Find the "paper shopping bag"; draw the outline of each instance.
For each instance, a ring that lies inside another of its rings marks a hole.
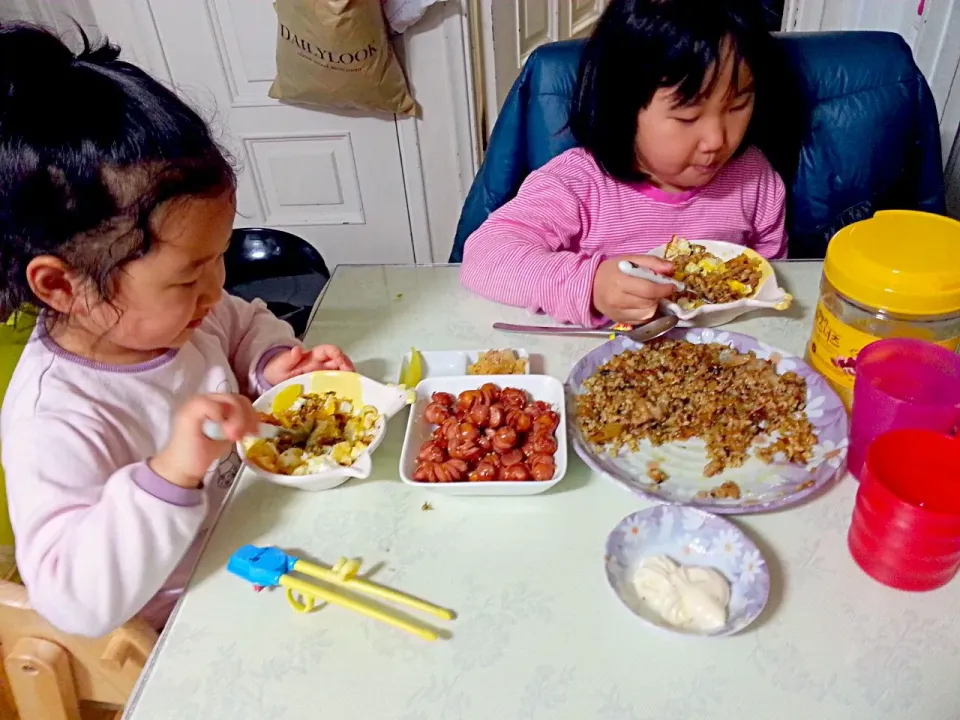
[[[417,106],[410,94],[402,69],[390,43],[380,0],[276,0],[275,7],[278,17],[277,74],[269,92],[270,97],[289,102],[320,107],[354,109],[412,115],[417,115]]]

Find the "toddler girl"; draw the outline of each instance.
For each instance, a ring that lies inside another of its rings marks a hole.
[[[200,429],[205,420],[218,421],[232,442],[256,430],[257,418],[249,398],[292,376],[317,369],[353,369],[349,360],[334,346],[303,349],[288,326],[261,307],[224,294],[224,258],[235,214],[235,175],[201,118],[158,82],[118,57],[119,49],[108,44],[73,54],[58,38],[39,28],[19,26],[0,29],[0,265],[5,283],[0,291],[0,312],[5,318],[28,304],[41,309],[33,339],[26,346],[3,402],[0,436],[18,567],[34,608],[65,632],[98,637],[138,614],[158,628],[164,624],[194,562],[202,537],[215,519],[237,463],[220,461],[233,445],[208,439]]]
[[[643,254],[678,235],[695,239],[723,240],[748,246],[770,259],[786,256],[785,185],[760,151],[743,142],[757,101],[767,95],[773,51],[758,0],[611,0],[583,51],[569,125],[578,146],[561,154],[527,177],[516,197],[497,210],[466,241],[461,274],[462,284],[493,300],[545,312],[560,321],[589,326],[611,321],[637,324],[652,316],[660,299],[672,293],[671,287],[622,275],[617,264],[624,258],[663,274],[672,272],[672,264]]]

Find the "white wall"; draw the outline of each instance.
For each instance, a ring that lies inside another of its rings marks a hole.
[[[460,212],[479,165],[477,131],[474,116],[473,78],[466,0],[448,0],[430,7],[421,21],[401,36],[398,48],[414,95],[423,110],[421,118],[400,120],[401,129],[405,124],[416,129],[425,190],[424,199],[433,262],[446,263],[451,249]],[[411,207],[412,224],[416,221]]]

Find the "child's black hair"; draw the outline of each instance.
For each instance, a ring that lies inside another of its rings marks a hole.
[[[77,272],[91,279],[106,302],[113,296],[115,275],[126,263],[145,255],[151,248],[150,216],[163,202],[190,196],[213,197],[236,187],[235,171],[200,116],[173,93],[138,67],[118,59],[120,49],[105,41],[94,46],[81,31],[83,49],[76,55],[55,34],[34,25],[0,26],[0,281],[0,316],[5,319],[25,305],[38,303],[27,284],[26,269],[32,259],[46,254],[58,257]]]
[[[738,82],[739,63],[746,63],[753,76],[758,109],[768,91],[776,55],[759,0],[611,0],[583,49],[568,126],[578,144],[589,151],[606,174],[628,183],[646,179],[637,169],[635,146],[638,113],[649,105],[658,88],[676,87],[680,104],[693,104],[712,91],[719,77],[718,62],[727,41],[734,57],[734,83]]]

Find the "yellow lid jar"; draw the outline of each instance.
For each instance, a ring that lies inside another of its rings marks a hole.
[[[905,337],[927,340],[956,351],[960,342],[960,221],[919,211],[879,211],[873,218],[844,227],[831,240],[827,249],[814,326],[807,350],[807,360],[836,390],[847,407],[851,405],[857,353],[866,345],[882,338]]]

